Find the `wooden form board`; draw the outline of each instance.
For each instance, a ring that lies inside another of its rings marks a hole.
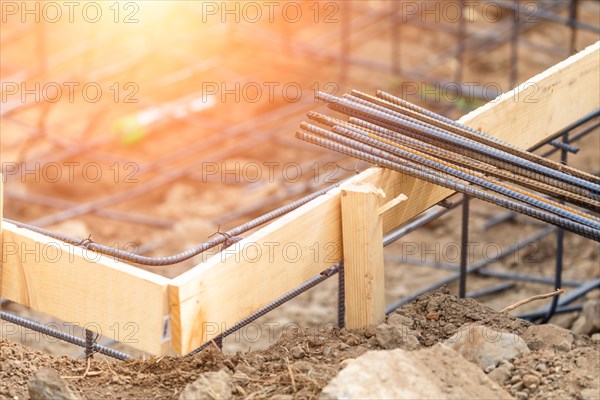
[[[80,247],[76,247],[5,222],[2,226],[2,235],[0,281],[0,296],[59,318],[66,322],[78,325],[152,354],[164,354],[169,348],[168,328],[167,290],[169,279],[142,270]],[[70,333],[68,326],[53,324],[49,327]]]
[[[342,256],[342,221],[340,207],[340,187],[297,209],[239,242],[237,248],[211,258],[173,280],[168,291],[172,321],[173,348],[180,353],[186,353],[233,325],[254,311],[289,291],[338,261]],[[600,62],[599,42],[534,77],[513,90],[461,118],[460,122],[523,148],[532,146],[582,116],[600,107],[598,94]],[[454,193],[450,190],[391,171],[372,167],[343,185],[369,183],[384,191],[386,199],[380,199],[381,205],[403,193],[409,199],[383,213],[383,229],[386,233]],[[296,258],[282,251],[286,244],[300,250],[301,256]],[[322,253],[315,258],[315,242]],[[274,248],[273,252],[266,251],[270,246]]]

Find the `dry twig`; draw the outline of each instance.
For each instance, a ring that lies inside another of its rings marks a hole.
[[[533,301],[540,300],[560,295],[565,293],[565,289],[556,289],[555,291],[550,293],[539,295],[533,296],[518,302],[501,310],[500,313],[507,313],[523,305]]]
[[[289,363],[289,361],[287,357],[284,357],[286,363],[287,369],[289,373],[291,380],[292,385],[294,393],[298,392],[297,391],[297,389],[293,372],[291,367]]]

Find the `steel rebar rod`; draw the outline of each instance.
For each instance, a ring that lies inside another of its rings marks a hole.
[[[477,276],[519,281],[549,285],[555,286],[555,277],[548,277],[495,270],[485,267],[475,272]],[[458,271],[456,265],[449,263],[445,263],[425,260],[414,258],[407,258],[403,256],[393,256],[385,255],[386,260],[392,260],[396,262],[410,265],[428,267],[444,270],[456,272]],[[582,281],[568,280],[562,280],[562,287],[577,287],[581,285]],[[489,265],[490,264],[498,260],[494,257],[487,260]],[[521,247],[517,242],[513,246]]]
[[[223,338],[238,330],[285,303],[337,273],[339,274],[338,279],[339,285],[342,286],[338,300],[338,326],[343,328],[344,324],[345,298],[340,295],[344,293],[343,282],[343,259],[315,277],[253,313],[222,333],[216,336],[213,340],[217,343],[222,342]],[[450,205],[450,207],[432,211],[399,228],[385,235],[383,239],[383,246],[385,247],[411,232],[445,214],[462,203],[462,200]],[[186,355],[190,356],[196,354],[208,346],[211,342],[210,340]]]
[[[0,319],[10,322],[15,324],[41,333],[64,341],[85,348],[88,344],[85,339],[64,333],[64,332],[50,328],[44,325],[18,316],[4,311],[0,311]],[[91,346],[92,351],[100,353],[120,360],[128,360],[132,358],[131,356],[113,349],[94,343]]]
[[[559,228],[556,234],[556,240],[557,248],[555,258],[555,282],[554,286],[557,290],[562,287],[563,260],[564,246],[564,230]],[[552,298],[550,307],[547,314],[543,317],[542,323],[547,323],[553,316],[558,306],[558,302],[560,299],[560,294]],[[566,148],[561,148],[561,163],[567,164],[568,160],[568,152]],[[562,137],[562,143],[569,145],[569,133],[567,132]]]
[[[172,256],[160,257],[148,257],[92,242],[84,244],[87,249],[113,257],[122,260],[149,266],[162,266],[175,264],[189,259],[223,243],[228,240],[228,237],[236,237],[245,232],[255,228],[281,216],[299,207],[339,186],[344,180],[326,188],[322,189],[295,201],[285,205],[245,223],[199,245]],[[74,245],[81,245],[82,240],[78,238],[74,238],[63,234],[46,230],[32,225],[10,220],[5,218],[5,220],[16,225],[64,242]]]
[[[555,315],[569,313],[582,311],[583,307],[582,303],[577,305],[558,307],[557,308],[554,313]],[[527,320],[534,321],[544,316],[548,311],[540,312],[542,311],[533,311],[535,312],[524,313],[516,315],[518,318]]]
[[[600,278],[596,278],[596,279],[586,282],[577,288],[568,292],[559,299],[558,303],[558,310],[571,303],[593,290],[600,288]],[[546,315],[551,307],[546,305],[541,307],[537,310],[532,313],[524,314],[519,315],[519,317],[524,319],[535,320]]]
[[[509,181],[528,187],[547,194],[552,194],[556,197],[567,199],[574,203],[596,211],[600,211],[600,202],[548,185],[528,178],[515,175],[502,170],[496,170],[480,162],[458,157],[443,150],[439,150],[431,146],[423,146],[409,142],[404,146],[405,138],[391,142],[385,134],[381,136],[343,123],[342,127],[333,126],[333,132],[342,134],[353,139],[366,143],[406,159],[398,150],[404,150],[403,154],[408,151],[426,158],[439,164],[445,164],[445,161],[450,161],[458,169],[469,174],[506,187],[511,187],[484,175],[483,171],[488,175],[505,178]],[[538,200],[564,208],[562,204],[551,201],[532,194]],[[583,213],[571,208],[567,208],[571,211],[589,218],[596,219],[593,215]],[[511,190],[520,191],[517,187]],[[350,135],[348,131],[353,131]]]
[[[530,205],[589,227],[597,231],[600,229],[600,222],[594,220],[578,213],[574,210],[562,208],[560,204],[555,204],[542,199],[529,196],[506,185],[500,185],[492,181],[475,176],[455,168],[453,165],[440,163],[404,149],[391,149],[395,153],[390,153],[389,146],[372,138],[365,138],[363,143],[353,141],[350,137],[355,138],[354,134],[345,128],[341,127],[334,127],[334,133],[317,127],[304,123],[300,127],[310,132],[313,136],[317,135],[326,139],[331,143],[340,144],[348,148],[352,148],[362,155],[368,154],[377,158],[380,166],[382,162],[402,168],[402,164],[407,161],[416,163],[440,174],[469,182]],[[316,144],[323,145],[324,141]],[[337,149],[333,150],[344,152]],[[343,133],[343,136],[338,133]]]
[[[600,185],[533,162],[514,155],[463,137],[454,133],[423,123],[414,119],[373,104],[365,105],[349,99],[336,97],[319,91],[316,97],[334,106],[339,105],[357,114],[377,119],[390,125],[412,131],[436,141],[454,144],[474,152],[503,161],[508,162],[518,168],[536,174],[539,180],[545,179],[546,183],[563,185],[567,184],[579,187],[586,190],[582,194],[599,197]]]
[[[308,112],[308,118],[332,128],[338,125],[350,130],[357,134],[362,135],[378,134],[397,143],[415,150],[429,154],[469,169],[507,180],[520,185],[555,197],[583,207],[598,211],[600,211],[600,202],[572,192],[528,178],[524,176],[489,165],[480,161],[461,156],[447,149],[442,149],[427,143],[422,142],[409,137],[395,135],[395,132],[359,119],[354,118],[350,118],[349,122],[344,121],[315,112]],[[448,146],[448,148],[453,148],[457,150],[456,146]]]
[[[600,234],[599,230],[536,208],[490,194],[450,178],[444,177],[434,171],[407,161],[403,164],[392,162],[384,158],[373,155],[339,143],[318,137],[308,133],[297,132],[296,136],[300,139],[370,162],[443,187],[466,194],[471,196],[530,216],[553,225],[561,226],[568,230],[596,241],[600,241]]]
[[[586,136],[600,127],[600,123],[597,123],[593,125],[578,133],[572,137],[571,142],[577,141],[578,140]],[[558,148],[554,148],[542,154],[543,157],[547,157],[555,153],[561,149]]]
[[[459,279],[459,297],[463,299],[466,295],[467,276],[468,256],[469,226],[469,206],[470,198],[465,194],[463,198],[462,213],[461,242],[460,253],[460,263],[459,270],[460,274]]]
[[[115,210],[99,209],[92,212],[98,216],[131,223],[140,224],[167,229],[173,228],[175,222],[161,218],[148,216],[129,212],[124,212]],[[47,207],[63,209],[73,207],[77,205],[77,203],[67,200],[29,193],[26,194],[14,191],[5,190],[4,193],[7,198],[42,205]]]
[[[339,266],[339,262],[313,278],[270,303],[266,306],[256,311],[216,336],[190,352],[185,356],[192,356],[200,352],[214,341],[217,342],[221,342],[226,337],[271,311],[308,290],[309,289],[324,281],[338,272]]]
[[[592,200],[589,196],[595,196],[594,202],[599,200],[598,195],[591,195],[589,191],[581,187],[558,181],[553,178],[541,176],[534,171],[528,170],[480,152],[473,151],[449,142],[440,142],[425,136],[422,136],[418,130],[411,131],[396,127],[369,116],[361,115],[362,118],[350,117],[349,122],[361,128],[367,128],[385,136],[397,143],[405,142],[410,139],[423,141],[425,145],[439,147],[438,154],[450,151],[463,158],[470,167],[475,168],[475,165],[488,165],[485,169],[476,167],[489,174],[497,175],[510,180],[518,180],[522,177],[526,178],[528,181],[523,180],[522,184],[531,186],[531,182],[536,182],[536,190],[542,191],[544,187],[552,186],[556,187],[559,186],[563,192],[570,193],[571,196],[577,195],[584,198]],[[332,105],[333,109],[343,112],[342,107],[336,105]]]
[[[421,112],[407,108],[405,104],[412,104],[404,100],[382,91],[377,92],[377,97],[372,96],[354,90],[352,93],[363,100],[374,102],[379,105],[394,111],[402,113],[428,124],[439,128],[448,130],[464,137],[506,152],[547,167],[559,170],[580,178],[600,183],[600,178],[535,154],[492,136],[483,132],[478,131],[456,121],[451,120],[430,111],[426,114],[422,113],[423,108],[418,107]]]
[[[440,280],[405,297],[387,307],[385,312],[388,314],[405,304],[414,300],[420,296],[429,292],[437,289],[442,286],[449,284],[459,279],[460,275],[459,273],[454,273],[448,277]],[[537,241],[555,231],[555,228],[551,227],[540,231],[522,242],[522,245],[526,246]],[[468,274],[477,271],[490,263],[490,261],[484,259],[470,265],[468,269]],[[501,259],[519,250],[515,245],[515,247],[511,246],[502,250],[496,259]]]
[[[503,282],[496,285],[491,286],[487,287],[467,293],[464,297],[469,298],[477,298],[491,295],[514,287],[514,282]]]

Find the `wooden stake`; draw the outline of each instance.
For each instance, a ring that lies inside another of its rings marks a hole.
[[[350,186],[342,189],[341,196],[343,244],[345,283],[346,312],[345,317],[347,328],[354,329],[365,327],[383,322],[385,315],[384,267],[383,246],[383,226],[379,211],[379,199],[385,197],[385,192],[369,184]]]

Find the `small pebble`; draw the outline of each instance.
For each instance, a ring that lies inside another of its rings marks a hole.
[[[349,348],[351,347],[347,344],[342,342],[342,343],[339,344],[338,347],[339,350],[344,350]]]
[[[306,354],[305,352],[300,345],[297,345],[290,350],[292,356],[297,359],[304,357]]]
[[[518,400],[527,400],[528,398],[528,397],[527,393],[520,391],[515,393],[515,398]]]
[[[536,370],[540,371],[544,371],[548,369],[547,365],[544,363],[540,363],[536,365]]]

